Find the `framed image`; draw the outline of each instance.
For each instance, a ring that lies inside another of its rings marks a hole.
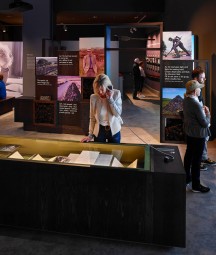
[[[162,91],[162,115],[177,116],[179,116],[179,112],[183,110],[183,104],[184,94],[186,90],[185,88],[163,88]]]
[[[58,76],[58,82],[57,97],[58,101],[67,101],[76,102],[81,100],[81,77],[77,76]]]
[[[57,76],[58,72],[58,66],[57,57],[36,57],[36,69],[35,67],[36,76],[42,75],[45,76]]]
[[[15,41],[3,41],[1,42],[0,43],[0,71],[3,75],[3,79],[6,85],[7,96],[10,97],[19,97],[23,95],[23,64],[22,66],[23,60],[23,42]],[[33,64],[34,66],[34,61]]]
[[[192,32],[190,31],[173,31],[169,32],[163,32],[163,43],[162,47],[163,55],[163,60],[191,60],[192,58]]]
[[[95,37],[91,38],[80,38],[79,41],[79,75],[82,77],[95,77],[99,74],[104,72],[104,38],[102,37]]]

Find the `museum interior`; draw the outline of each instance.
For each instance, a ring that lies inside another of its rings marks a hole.
[[[200,172],[201,183],[211,188],[209,193],[193,193],[185,183],[185,174],[183,163],[186,147],[186,142],[183,126],[182,109],[186,82],[191,79],[191,71],[200,65],[206,74],[205,86],[202,90],[205,104],[209,107],[211,115],[211,135],[207,145],[209,158],[216,161],[216,62],[216,16],[216,2],[212,0],[193,0],[189,2],[185,0],[163,0],[151,2],[126,0],[122,3],[111,0],[107,3],[85,0],[81,2],[50,0],[39,1],[35,0],[0,0],[0,71],[7,77],[6,84],[7,98],[0,101],[0,183],[0,254],[8,255],[19,254],[55,255],[84,254],[122,254],[126,255],[147,254],[153,255],[160,254],[173,255],[195,254],[214,255],[216,250],[216,195],[216,165],[206,165],[206,170]],[[80,142],[88,133],[89,126],[90,96],[93,92],[92,84],[96,75],[85,74],[84,59],[90,50],[96,56],[98,74],[105,73],[111,78],[113,88],[121,92],[122,110],[121,144],[85,143]],[[138,99],[133,98],[134,81],[132,68],[136,57],[144,63],[145,78],[143,87]],[[180,38],[184,46],[177,52],[168,38]],[[8,49],[8,65],[3,65],[3,49]]]

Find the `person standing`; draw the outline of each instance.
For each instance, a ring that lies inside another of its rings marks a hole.
[[[184,120],[184,131],[186,135],[186,141],[187,145],[185,154],[184,159],[184,166],[186,174],[186,182],[187,186],[192,180],[192,192],[198,192],[205,193],[210,191],[210,188],[205,186],[200,183],[200,167],[202,155],[205,144],[206,137],[210,135],[209,125],[210,123],[210,113],[209,108],[205,106],[203,108],[200,104],[198,98],[204,85],[195,80],[191,80],[186,83],[186,92],[184,96],[183,104]]]
[[[139,66],[141,62],[138,57],[134,59],[133,70],[134,86],[133,95],[132,93],[133,99],[138,100],[139,100],[139,97],[137,96],[139,91],[140,91],[141,79],[141,74]]]
[[[96,56],[93,54],[92,49],[87,49],[87,56],[86,54],[83,58],[83,67],[84,73],[86,77],[95,77],[97,74],[97,63]]]
[[[6,99],[6,86],[3,80],[4,79],[3,74],[0,73],[0,99]]]
[[[141,74],[140,81],[140,89],[138,93],[138,97],[141,99],[145,98],[145,94],[144,96],[142,89],[143,91],[144,82],[145,84],[145,79],[146,75],[144,69],[143,61],[140,61],[139,67],[140,71],[140,76]]]
[[[89,132],[88,136],[83,138],[80,142],[88,142],[93,141],[97,142],[120,143],[121,137],[121,132],[120,134],[121,126],[123,123],[121,116],[122,110],[122,104],[121,93],[118,89],[113,89],[113,86],[109,77],[105,74],[98,74],[94,80],[93,85],[94,94],[90,95],[90,113]]]
[[[207,170],[206,164],[207,165],[216,165],[216,162],[208,157],[208,153],[207,144],[209,139],[209,135],[206,139],[204,148],[202,156],[201,166],[201,170]],[[199,83],[204,84],[206,79],[204,70],[199,66],[192,71],[192,79],[197,80]],[[201,105],[202,106],[204,106],[204,99],[202,93],[202,89],[200,95],[198,98]]]

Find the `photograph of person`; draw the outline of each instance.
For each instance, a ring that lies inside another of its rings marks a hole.
[[[176,32],[163,32],[163,60],[180,60],[178,59],[184,60],[188,60],[192,59],[192,35],[191,31],[180,31]]]
[[[81,77],[95,77],[99,74],[104,72],[104,38],[80,38],[79,43],[79,73]]]
[[[3,80],[6,86],[7,96],[10,97],[15,96],[13,97],[18,97],[22,95],[23,93],[23,43],[21,42],[17,42],[3,41],[5,42],[0,42],[0,72],[3,76]]]

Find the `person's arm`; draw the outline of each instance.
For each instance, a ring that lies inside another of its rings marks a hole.
[[[122,105],[121,92],[118,90],[113,90],[111,95],[107,97],[110,107],[112,114],[117,117],[121,116],[122,112]]]
[[[93,133],[95,124],[96,123],[95,114],[95,99],[93,97],[96,95],[91,95],[90,100],[90,109],[89,124],[89,132],[88,136],[84,137],[81,141],[82,142],[88,142],[92,141],[94,137]]]
[[[209,126],[210,122],[210,112],[208,107],[206,106],[202,107],[198,102],[194,107],[194,111],[196,112],[196,116],[199,123],[202,127],[207,128]]]
[[[84,56],[83,59],[83,69],[84,73],[87,73],[86,64],[86,56]]]

